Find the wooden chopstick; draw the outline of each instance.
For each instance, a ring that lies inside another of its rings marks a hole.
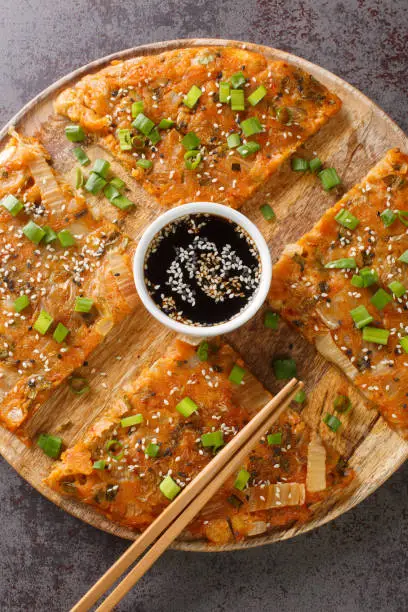
[[[260,438],[279,416],[303,385],[293,378],[265,407],[254,416],[251,420],[214,458],[181,493],[140,536],[82,598],[73,608],[71,612],[87,612],[97,601],[154,541],[155,544],[99,607],[98,611],[105,612],[112,609],[125,595],[170,544],[192,520],[192,519],[209,500],[223,483],[240,465]]]

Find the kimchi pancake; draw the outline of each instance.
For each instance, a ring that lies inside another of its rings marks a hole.
[[[132,241],[119,233],[115,225],[105,221],[96,221],[90,213],[82,196],[61,181],[51,168],[46,151],[33,139],[22,138],[15,133],[0,155],[0,240],[1,275],[0,293],[2,304],[0,316],[0,422],[14,432],[47,399],[53,389],[82,364],[89,354],[102,340],[115,323],[123,319],[133,308],[136,298],[131,269]]]
[[[286,62],[268,60],[261,54],[234,47],[197,47],[170,51],[156,55],[118,61],[96,73],[87,75],[72,87],[63,91],[56,100],[55,110],[97,136],[102,144],[124,164],[141,184],[166,207],[190,201],[215,201],[239,208],[298,147],[340,109],[341,103],[338,97],[303,70]],[[143,114],[143,126],[136,118]],[[182,140],[190,134],[190,141]],[[231,100],[238,95],[240,100]]]
[[[336,205],[327,211],[315,227],[295,244],[288,247],[274,268],[272,285],[269,298],[271,305],[327,358],[343,370],[363,394],[373,402],[387,421],[406,436],[408,432],[408,301],[408,156],[392,148],[361,182],[344,195]]]
[[[176,339],[160,359],[124,387],[105,414],[100,415],[79,442],[66,450],[46,481],[49,486],[63,495],[69,495],[92,506],[111,520],[136,530],[144,530],[183,488],[195,477],[212,458],[217,449],[227,443],[252,418],[251,410],[240,401],[242,384],[251,386],[251,393],[259,394],[263,386],[247,371],[241,358],[229,345],[216,341],[197,348]],[[221,544],[266,532],[276,527],[305,521],[312,515],[311,505],[331,495],[335,490],[348,484],[354,475],[339,462],[339,454],[325,444],[309,429],[296,410],[288,409],[271,430],[257,445],[234,477],[228,480],[187,529],[190,537]]]

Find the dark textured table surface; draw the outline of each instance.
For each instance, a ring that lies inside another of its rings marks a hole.
[[[253,41],[287,50],[320,64],[354,84],[382,107],[408,132],[408,0],[279,0],[11,0],[0,0],[0,123],[5,123],[27,101],[58,78],[77,67],[106,54],[143,43],[178,38],[209,36]],[[219,554],[166,553],[119,607],[120,611],[147,612],[178,612],[266,610],[293,611],[313,609],[319,611],[404,611],[408,609],[408,499],[407,490],[408,468],[406,464],[380,490],[352,511],[319,530],[293,540],[254,550]],[[65,514],[31,488],[4,461],[0,461],[0,609],[6,611],[66,611],[128,545]]]

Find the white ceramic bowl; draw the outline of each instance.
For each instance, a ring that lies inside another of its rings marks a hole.
[[[176,332],[196,337],[201,336],[208,337],[227,333],[241,326],[254,316],[262,305],[268,293],[272,277],[272,267],[269,249],[266,242],[261,233],[253,223],[245,216],[239,212],[226,206],[209,202],[195,202],[179,206],[164,213],[148,226],[144,232],[136,250],[133,263],[133,271],[136,288],[141,300],[149,312],[159,321]],[[152,240],[165,226],[179,218],[191,214],[199,214],[206,213],[218,215],[234,222],[245,230],[252,239],[259,253],[261,264],[261,274],[259,286],[246,307],[237,315],[226,322],[211,326],[187,325],[174,320],[168,316],[155,304],[146,287],[144,275],[144,264],[147,250]]]

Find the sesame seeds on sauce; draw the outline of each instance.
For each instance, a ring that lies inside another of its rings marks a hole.
[[[148,291],[161,310],[173,319],[187,324],[214,325],[230,320],[247,307],[259,285],[261,267],[259,255],[251,238],[240,226],[220,216],[205,214],[197,214],[183,217],[169,224],[155,236],[150,245],[145,258],[145,278]]]

